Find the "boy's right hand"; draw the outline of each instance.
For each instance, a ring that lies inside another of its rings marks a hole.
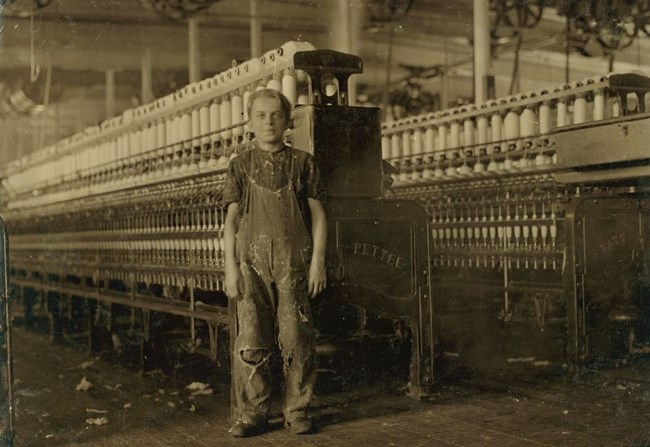
[[[239,267],[236,265],[226,265],[224,270],[225,276],[225,293],[230,299],[234,299],[240,297],[244,292],[244,288],[243,279]]]

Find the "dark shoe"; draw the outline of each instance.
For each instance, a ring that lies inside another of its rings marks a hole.
[[[262,434],[266,429],[266,425],[258,425],[238,420],[228,431],[231,436],[236,437],[243,438],[250,437]]]
[[[294,434],[311,434],[315,432],[315,427],[313,421],[313,419],[309,418],[305,418],[303,419],[299,419],[291,421],[286,421],[285,426]]]

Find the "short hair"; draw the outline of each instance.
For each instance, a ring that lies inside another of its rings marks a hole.
[[[274,89],[266,88],[258,90],[254,91],[250,96],[248,100],[247,108],[248,116],[251,117],[251,111],[254,101],[259,98],[272,98],[276,99],[280,102],[281,108],[288,122],[291,116],[292,106],[288,98],[279,91]]]

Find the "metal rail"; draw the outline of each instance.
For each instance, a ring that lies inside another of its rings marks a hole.
[[[11,341],[10,308],[8,281],[8,240],[6,228],[3,220],[0,216],[0,375],[1,379],[0,390],[0,447],[13,447],[14,431],[13,380],[13,371]]]
[[[82,296],[89,299],[94,299],[100,302],[130,306],[144,310],[161,312],[184,317],[188,317],[224,325],[228,325],[227,309],[218,306],[186,302],[178,302],[160,298],[131,293],[123,293],[94,288],[80,287],[69,287],[47,283],[46,281],[26,279],[12,278],[12,283],[22,286],[27,286],[48,292],[52,291],[65,294]]]

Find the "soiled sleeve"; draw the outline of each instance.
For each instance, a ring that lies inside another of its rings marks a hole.
[[[243,194],[243,176],[237,158],[230,160],[227,172],[223,192],[222,202],[224,207],[226,207],[231,203],[235,202],[238,203],[241,201]]]
[[[325,202],[326,196],[326,191],[324,182],[321,173],[316,164],[313,155],[306,158],[305,166],[305,181],[307,192],[307,197],[319,200],[321,202]]]

